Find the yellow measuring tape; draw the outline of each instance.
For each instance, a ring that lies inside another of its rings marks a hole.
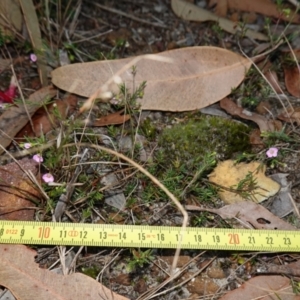
[[[202,228],[188,227],[182,231],[180,227],[147,226],[131,225],[96,224],[74,223],[31,222],[16,221],[0,221],[0,244],[24,244],[47,245],[91,246],[110,247],[177,248],[181,240],[181,248],[188,249],[235,250],[260,251],[293,252],[300,252],[300,231],[264,230],[233,229],[211,228]]]

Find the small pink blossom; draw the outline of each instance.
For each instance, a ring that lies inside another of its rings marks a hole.
[[[24,148],[27,149],[31,148],[32,146],[32,144],[30,143],[24,143]]]
[[[7,104],[3,103],[1,103],[1,95],[0,98],[0,109],[4,109],[3,110],[7,108]]]
[[[39,163],[43,162],[43,157],[41,155],[37,154],[36,153],[33,157],[33,161],[34,160]]]
[[[54,182],[54,178],[52,174],[51,173],[47,173],[43,175],[42,178],[46,183],[50,183]]]
[[[32,62],[36,62],[37,60],[37,56],[33,53],[31,54],[30,55],[30,59]]]
[[[278,153],[278,148],[274,147],[271,147],[271,149],[270,147],[266,153],[267,157],[271,158],[272,157],[277,157]]]

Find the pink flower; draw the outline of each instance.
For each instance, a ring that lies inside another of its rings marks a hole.
[[[39,163],[43,162],[43,157],[41,155],[37,154],[36,153],[33,157],[33,161],[34,160]]]
[[[54,182],[54,178],[52,174],[51,173],[47,173],[43,175],[42,178],[46,183],[49,183]]]
[[[30,59],[32,62],[36,62],[37,60],[37,56],[33,53],[31,54],[30,55]]]
[[[8,104],[1,103],[1,95],[0,98],[0,109],[4,109],[2,110],[6,109],[7,105]]]
[[[271,147],[271,149],[270,147],[266,153],[267,157],[271,158],[272,157],[277,157],[278,153],[278,148],[274,147]]]
[[[32,146],[32,144],[30,143],[24,143],[24,148],[27,149],[31,148]]]

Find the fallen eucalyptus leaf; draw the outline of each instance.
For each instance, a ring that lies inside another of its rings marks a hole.
[[[275,265],[266,264],[264,267],[258,268],[257,272],[261,274],[266,273],[277,274],[289,276],[300,277],[300,262],[299,260],[292,263],[280,265],[274,264]]]
[[[219,299],[222,300],[237,300],[235,299],[252,300],[256,299],[265,300],[272,300],[276,299],[287,300],[299,300],[300,296],[295,295],[290,279],[282,276],[257,276],[247,281],[242,285],[238,288],[229,292],[224,296]]]
[[[70,275],[59,275],[44,269],[40,269],[38,265],[34,261],[34,257],[37,252],[23,245],[0,245],[0,285],[9,289],[18,300],[30,300],[34,299],[45,300],[69,300],[67,299],[77,300],[87,299],[125,300],[129,299],[117,294],[107,288],[95,280],[85,275],[78,273],[74,273]]]
[[[286,87],[290,94],[291,94],[294,96],[299,98],[300,96],[300,71],[299,66],[295,66],[297,67],[289,68],[284,68],[285,79],[285,83]]]
[[[112,76],[124,68],[124,71],[120,73],[120,78],[132,94],[132,86],[138,86],[146,80],[146,87],[144,95],[142,99],[138,100],[143,110],[182,111],[188,111],[202,108],[212,104],[218,101],[231,93],[233,87],[237,87],[242,81],[251,65],[250,61],[235,53],[221,48],[206,46],[208,47],[192,47],[173,50],[149,56],[141,56],[137,58],[131,58],[74,64],[65,66],[55,69],[52,73],[52,82],[59,88],[88,98],[98,90],[100,95],[108,91],[119,93],[119,83],[114,82],[107,86],[107,82],[112,78]],[[133,61],[134,59],[137,72],[135,76],[132,75],[132,70],[123,67]],[[172,62],[161,61],[164,59]]]
[[[171,2],[172,8],[175,14],[179,17],[185,20],[195,21],[202,22],[209,21],[213,21],[218,22],[219,26],[226,31],[234,34],[238,32],[239,30],[238,24],[235,23],[225,18],[219,17],[207,10],[201,8],[189,2],[182,0],[172,0]],[[248,29],[243,33],[248,37],[254,39],[263,40],[265,41],[270,39],[266,35],[252,30]]]
[[[238,220],[245,226],[249,228],[275,230],[298,230],[296,227],[286,222],[273,214],[261,205],[254,203],[250,201],[245,201],[224,206],[219,209],[209,209],[196,206],[192,205],[186,205],[185,208],[186,210],[205,211],[220,215],[224,220],[232,218]]]

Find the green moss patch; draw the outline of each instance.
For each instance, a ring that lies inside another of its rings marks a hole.
[[[167,164],[176,161],[182,164],[187,164],[188,167],[192,167],[194,162],[201,162],[201,158],[210,153],[216,152],[216,158],[221,160],[230,158],[236,153],[245,151],[250,149],[249,138],[248,134],[250,130],[246,125],[235,121],[213,116],[198,116],[198,117],[191,119],[184,123],[175,124],[172,128],[166,128],[162,133],[159,139],[159,145],[165,155],[164,156],[164,160]]]

